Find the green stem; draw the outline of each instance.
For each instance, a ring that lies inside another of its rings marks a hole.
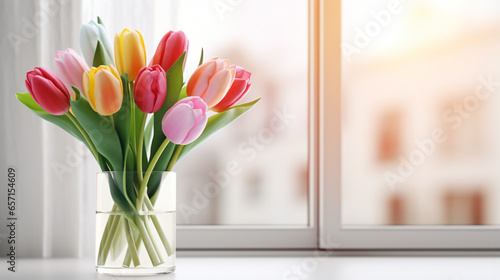
[[[130,267],[130,262],[131,264],[132,257],[129,251],[127,251],[125,258],[122,265],[124,267]],[[140,249],[141,239],[140,235],[137,235],[135,238],[135,246],[137,249],[138,252]]]
[[[155,250],[151,240],[145,227],[142,220],[136,214],[135,218],[135,222],[139,230],[140,234],[145,246],[152,263],[155,266],[159,265],[160,263],[158,256]]]
[[[104,265],[104,262],[102,262],[102,257],[106,240],[107,240],[107,237],[110,233],[110,229],[112,225],[115,218],[115,216],[113,215],[109,216],[109,217],[102,235],[100,244],[99,248],[98,257],[99,255],[98,261],[98,265]],[[118,205],[114,204],[111,210],[111,212],[115,212],[117,210],[117,206]]]
[[[151,215],[151,218],[160,238],[163,244],[168,256],[172,255],[172,250],[167,238],[156,215]],[[149,211],[154,211],[153,205],[147,196],[145,196],[145,204]]]
[[[136,206],[137,204],[137,209],[138,211],[142,210],[142,206],[144,199],[145,194],[147,185],[148,182],[152,172],[157,162],[164,150],[170,142],[167,137],[158,149],[151,161],[147,169],[143,180],[140,187],[137,201]]]
[[[133,260],[134,266],[136,267],[140,265],[140,262],[136,246],[133,238],[131,234],[131,230],[129,221],[126,219],[125,218],[125,223],[124,228],[125,226],[125,232],[127,240],[128,246],[128,252],[131,256]]]
[[[121,216],[119,215],[113,215],[115,216],[106,238],[105,244],[101,253],[102,253],[99,257],[98,264],[103,266],[106,262],[107,257],[109,253],[110,247],[115,236],[118,225],[121,218]]]
[[[147,114],[144,114],[142,120],[140,129],[139,134],[137,150],[137,154],[136,158],[137,162],[137,168],[139,181],[141,184],[143,180],[142,161],[142,155],[143,143],[144,129],[147,117]]]
[[[96,148],[86,131],[81,126],[76,119],[72,114],[68,112],[66,115],[72,122],[77,128],[80,132],[88,144],[91,151],[97,161],[99,162],[99,154]]]
[[[112,125],[114,126],[114,119],[113,115],[109,115],[109,118]]]
[[[135,107],[133,91],[133,82],[129,82],[129,87],[130,105],[131,125],[131,134],[133,137],[132,136],[130,140],[131,142],[133,151],[137,154],[136,145],[136,131],[135,122],[136,124],[135,117]]]
[[[180,154],[182,151],[184,147],[184,145],[177,145],[175,149],[174,153],[167,167],[166,171],[171,171],[176,163],[178,159]]]
[[[155,242],[154,230],[151,225],[149,220],[149,216],[151,215],[145,215],[144,218],[144,224],[148,233],[148,234],[152,241],[153,246],[159,258],[160,263],[164,263],[165,261],[165,255],[160,245],[157,244],[157,242]]]

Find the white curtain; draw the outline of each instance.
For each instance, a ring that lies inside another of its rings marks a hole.
[[[2,181],[6,182],[6,168],[15,167],[17,176],[16,213],[18,218],[16,230],[16,243],[17,255],[26,257],[81,256],[86,245],[80,230],[86,225],[82,221],[86,202],[80,198],[85,191],[82,175],[77,166],[68,168],[66,173],[60,174],[53,169],[57,164],[66,165],[67,151],[77,147],[76,141],[56,127],[40,119],[15,99],[15,92],[27,92],[24,82],[26,72],[32,70],[36,66],[43,66],[52,69],[52,59],[57,51],[69,47],[78,50],[78,30],[81,20],[80,1],[55,0],[51,1],[2,1],[1,31],[3,40],[1,45],[2,65],[1,83],[2,91],[2,135],[1,139],[2,155]],[[2,255],[5,255],[7,231],[2,231],[1,242]],[[1,220],[6,221],[7,205],[1,205]],[[1,200],[5,204],[6,189],[2,187]]]
[[[16,171],[16,214],[18,218],[16,232],[16,253],[21,257],[94,257],[95,193],[95,174],[99,169],[84,146],[58,127],[42,120],[17,101],[14,92],[27,92],[24,82],[25,74],[36,66],[43,66],[52,70],[52,61],[56,51],[71,48],[80,53],[79,32],[81,24],[101,16],[107,26],[110,36],[125,27],[140,30],[147,42],[155,42],[147,49],[150,58],[154,47],[161,37],[155,34],[155,15],[168,16],[166,10],[174,14],[172,4],[152,1],[144,1],[138,6],[137,1],[25,0],[6,0],[0,2],[1,41],[0,50],[2,71],[0,77],[2,116],[1,123],[0,148],[1,167],[0,176],[2,182],[7,182],[7,167],[13,167]],[[8,214],[6,200],[7,195],[6,184],[0,186],[0,256],[6,256],[8,245],[7,240],[9,233],[3,224]]]

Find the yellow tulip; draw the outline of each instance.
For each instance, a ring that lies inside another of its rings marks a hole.
[[[104,116],[111,115],[117,112],[121,107],[123,99],[123,86],[117,69],[111,65],[106,66],[102,65],[97,68],[93,67],[88,71],[85,71],[83,75],[83,84],[85,97],[87,98],[93,110]]]
[[[117,69],[120,74],[126,73],[129,77],[129,81],[134,81],[136,78],[139,71],[142,67],[146,66],[146,54],[144,42],[143,38],[140,32],[136,30],[132,32],[125,28],[121,33],[115,35],[114,46],[114,50],[116,62]]]

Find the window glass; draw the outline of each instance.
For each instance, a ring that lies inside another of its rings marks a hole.
[[[252,86],[246,97],[239,103],[247,102],[262,97],[261,101],[250,111],[232,124],[212,137],[183,159],[176,168],[178,175],[178,224],[255,225],[306,225],[308,219],[308,1],[263,1],[214,1],[182,0],[166,6],[167,15],[161,17],[157,16],[159,21],[169,28],[183,30],[190,39],[190,51],[185,73],[189,75],[194,71],[202,47],[205,52],[205,60],[217,56],[230,59],[231,63],[243,66],[252,73]],[[167,30],[156,29],[158,39]]]
[[[103,18],[111,36],[125,27],[139,30],[144,37],[148,59],[154,54],[156,46],[166,32],[170,30],[182,30],[189,39],[189,51],[184,73],[186,82],[196,68],[203,48],[205,61],[216,56],[229,59],[232,64],[240,65],[252,73],[251,80],[252,85],[247,95],[238,103],[243,103],[262,98],[252,110],[204,142],[179,162],[175,169],[177,173],[177,214],[178,224],[207,225],[306,225],[308,221],[308,69],[308,25],[308,0],[286,1],[195,0],[149,1],[137,5],[132,1],[94,1],[85,5],[84,19],[94,18],[98,15]],[[131,13],[138,16],[122,17]]]
[[[342,225],[491,225],[500,223],[500,138],[499,120],[500,114],[499,82],[500,78],[500,2],[491,0],[465,1],[430,1],[359,0],[342,2]]]

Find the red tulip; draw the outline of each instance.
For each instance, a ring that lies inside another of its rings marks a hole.
[[[33,99],[47,112],[54,115],[63,115],[67,113],[70,107],[70,95],[67,89],[61,80],[53,73],[47,69],[40,67],[35,67],[34,71],[27,72],[25,83],[28,90]]]
[[[155,65],[144,67],[138,72],[134,87],[134,99],[136,104],[143,113],[153,113],[158,111],[162,106],[166,97],[167,89],[167,83],[165,71],[163,69],[160,65]]]
[[[236,66],[235,78],[229,90],[222,100],[216,105],[212,109],[213,111],[220,112],[224,111],[231,107],[241,99],[247,92],[251,85],[250,81],[251,73],[247,71],[242,67]]]
[[[189,42],[184,32],[180,31],[170,31],[164,35],[160,42],[154,55],[149,65],[150,66],[158,64],[167,72],[174,63],[183,53],[188,51],[189,46]],[[184,60],[183,70],[184,69],[185,61],[187,60]]]

